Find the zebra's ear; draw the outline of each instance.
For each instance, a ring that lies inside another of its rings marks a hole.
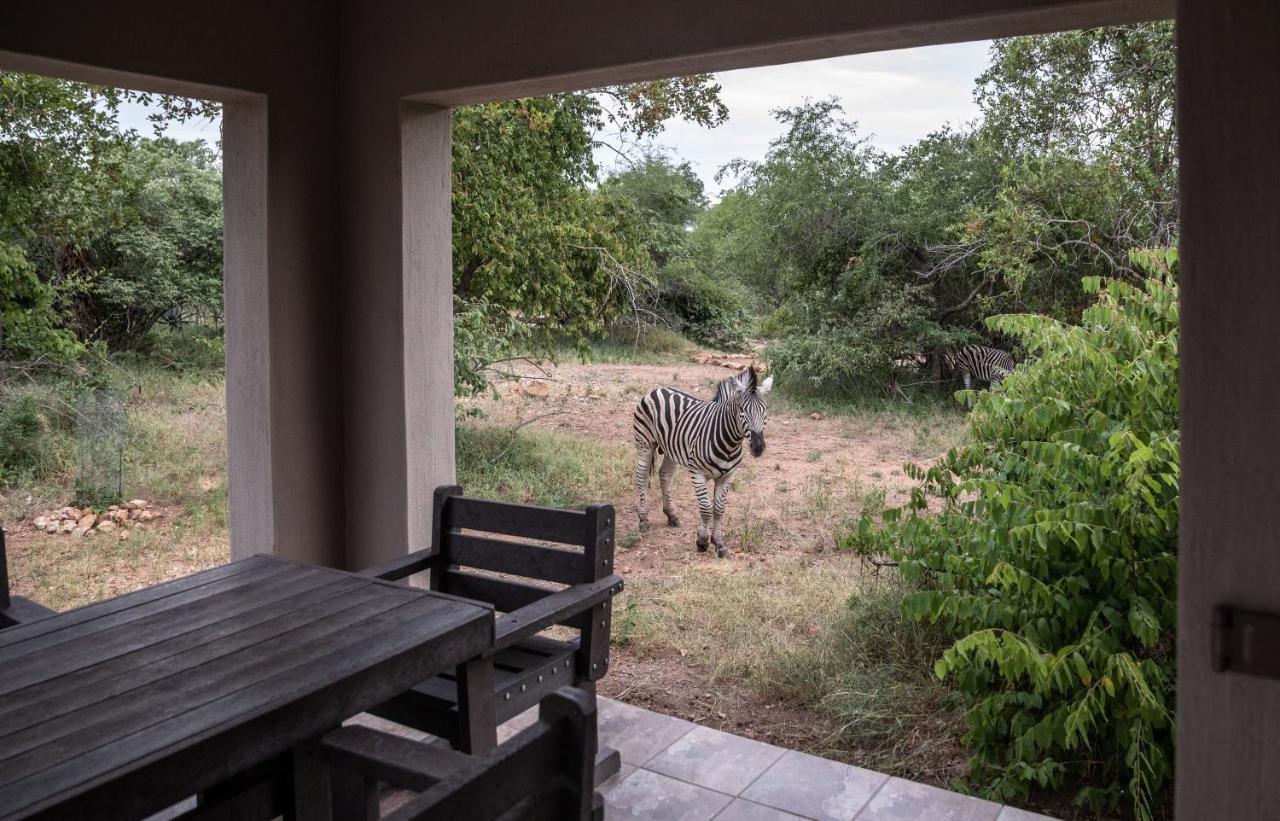
[[[762,382],[757,385],[756,390],[757,394],[763,396],[769,393],[773,384],[773,377],[771,374]]]

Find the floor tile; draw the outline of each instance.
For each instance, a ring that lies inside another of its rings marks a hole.
[[[598,725],[599,747],[611,747],[618,750],[624,762],[641,766],[696,726],[692,723],[608,699],[599,699]]]
[[[622,781],[630,774],[637,769],[634,765],[625,763],[621,763],[619,771],[612,776],[596,785],[597,789],[602,793],[607,793]]]
[[[644,768],[731,795],[737,795],[749,785],[785,753],[784,749],[698,725],[646,763]]]
[[[605,794],[606,818],[611,821],[709,821],[731,801],[733,797],[638,768]]]
[[[806,821],[802,817],[760,804],[737,798],[716,817],[714,821]]]
[[[539,711],[539,707],[535,705],[497,727],[497,740],[499,744],[504,743],[520,731],[536,723]]]
[[[989,801],[898,778],[891,778],[875,795],[862,813],[857,816],[858,821],[890,821],[927,818],[933,821],[995,821],[1001,810],[1001,806]]]
[[[997,821],[1057,821],[1051,817],[1012,807],[1005,806],[997,818]]]
[[[851,821],[889,777],[882,774],[793,751],[787,753],[742,793],[741,797],[779,809],[823,821]]]

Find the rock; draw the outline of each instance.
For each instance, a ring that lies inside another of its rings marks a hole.
[[[87,532],[87,528],[76,526],[71,532],[72,537],[81,537]]]
[[[821,413],[814,412],[809,415],[810,419],[815,421],[820,420],[823,418]]]
[[[93,527],[96,522],[98,517],[92,512],[81,517],[77,522],[77,527],[81,529],[87,530]]]
[[[48,518],[44,515],[36,517],[33,521],[33,525],[39,530],[44,530],[48,523]]]
[[[116,523],[110,519],[99,522],[96,529],[103,532],[110,532],[116,528]]]

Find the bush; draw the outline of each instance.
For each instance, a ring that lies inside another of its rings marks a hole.
[[[9,388],[0,386],[0,487],[47,479],[66,469],[71,459],[70,423],[65,403],[52,389],[36,388]]]
[[[736,285],[712,278],[702,273],[690,258],[677,258],[660,272],[658,291],[658,311],[685,336],[708,345],[724,349],[740,350],[745,345],[748,314]]]
[[[1075,327],[1038,316],[1004,316],[990,319],[992,329],[1021,339],[1033,360],[1006,379],[999,390],[964,395],[972,404],[970,441],[927,472],[909,465],[908,472],[922,480],[909,507],[885,512],[880,523],[865,517],[848,543],[862,551],[887,551],[899,558],[904,576],[922,586],[903,600],[904,612],[913,618],[941,623],[961,636],[935,664],[966,700],[966,740],[974,749],[971,772],[996,800],[1022,800],[1031,788],[1083,783],[1076,801],[1095,810],[1125,805],[1140,819],[1151,819],[1167,805],[1172,762],[1179,466],[1176,251],[1135,252],[1131,259],[1148,277],[1142,287],[1090,277],[1085,289],[1100,296]],[[928,513],[928,495],[942,498],[942,513]]]

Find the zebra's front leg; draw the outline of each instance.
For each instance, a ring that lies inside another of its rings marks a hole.
[[[723,542],[722,525],[726,507],[727,495],[734,471],[732,470],[716,480],[712,507],[713,521],[711,535],[711,542],[715,545],[718,558],[724,558],[729,555],[729,551]]]
[[[680,522],[673,506],[671,488],[672,477],[678,467],[677,463],[668,456],[664,456],[662,464],[659,470],[659,476],[662,500],[662,509],[667,518],[667,522],[670,527],[680,527]]]
[[[650,447],[638,447],[638,454],[635,473],[638,501],[638,511],[639,527],[642,532],[648,529],[647,513],[647,493],[649,486],[649,480],[652,466],[655,455],[655,448]]]
[[[708,494],[705,476],[699,472],[689,471],[694,486],[698,501],[700,517],[696,543],[698,552],[705,552],[709,546],[710,540],[712,513],[712,505]]]

